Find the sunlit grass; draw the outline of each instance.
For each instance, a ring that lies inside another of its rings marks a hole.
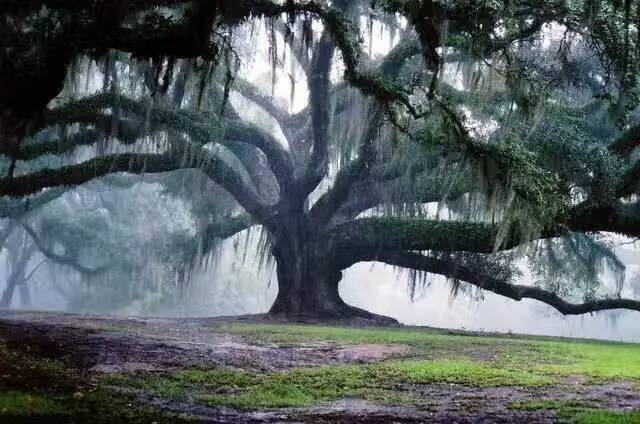
[[[547,364],[539,366],[540,369],[561,374],[581,374],[601,379],[612,379],[616,380],[627,379],[640,380],[640,349],[638,345],[595,343],[568,343],[553,347],[558,351],[563,352],[566,359],[565,363],[555,364]]]

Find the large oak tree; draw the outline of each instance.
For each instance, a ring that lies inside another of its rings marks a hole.
[[[253,226],[263,227],[277,271],[278,296],[271,310],[273,314],[376,318],[373,314],[345,304],[337,291],[343,270],[361,261],[376,261],[431,274],[436,274],[517,300],[529,298],[547,303],[566,315],[621,308],[640,310],[638,300],[587,295],[582,303],[571,303],[550,287],[517,286],[511,267],[514,253],[535,245],[534,256],[552,255],[559,244],[572,251],[577,259],[593,263],[602,258],[617,262],[595,234],[607,232],[640,238],[640,180],[638,108],[638,2],[521,0],[503,2],[407,0],[350,1],[194,0],[9,0],[1,3],[3,55],[0,68],[0,151],[6,158],[6,176],[0,180],[0,195],[30,199],[6,203],[7,214],[47,200],[52,191],[118,173],[152,175],[169,186],[183,175],[206,177],[211,186],[201,196],[237,203],[238,213],[212,214],[204,220],[195,253],[205,255],[221,240]],[[273,75],[283,72],[282,62],[292,63],[291,79],[304,78],[309,96],[308,106],[294,113],[261,86],[241,78],[242,63],[251,59],[243,41],[258,25],[265,25]],[[83,146],[93,146],[96,156],[58,167],[36,164],[52,156],[68,157]],[[249,122],[235,95],[267,114],[277,132]],[[372,24],[383,25],[393,45],[383,56],[373,54]],[[100,90],[76,90],[85,69],[87,86],[101,80]],[[433,215],[425,205],[435,203],[447,211]],[[361,44],[368,38],[369,53]],[[56,137],[42,138],[43,130]]]

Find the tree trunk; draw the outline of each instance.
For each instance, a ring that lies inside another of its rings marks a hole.
[[[315,250],[302,226],[295,225],[296,220],[291,220],[287,225],[283,226],[287,232],[281,237],[277,237],[273,252],[277,267],[278,289],[278,295],[268,314],[281,317],[288,320],[303,320],[307,319],[324,321],[337,320],[363,320],[383,324],[398,324],[395,319],[374,314],[359,308],[348,305],[340,297],[338,287],[343,273],[338,269],[331,266],[329,261]]]

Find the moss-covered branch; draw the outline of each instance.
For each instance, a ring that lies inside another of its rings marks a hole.
[[[235,78],[232,88],[248,100],[256,104],[275,119],[281,126],[292,117],[288,112],[288,111],[279,106],[271,97],[266,95],[257,87],[253,84],[241,78]]]
[[[314,190],[328,171],[328,135],[330,107],[329,103],[330,73],[334,52],[334,47],[329,33],[325,31],[315,49],[311,71],[308,80],[308,85],[310,96],[311,129],[313,137],[313,147],[307,163],[307,168],[299,185],[299,193],[305,197]]]
[[[346,252],[362,249],[403,250],[416,250],[463,251],[479,253],[492,253],[499,250],[507,250],[531,241],[530,234],[521,234],[519,226],[512,225],[506,229],[500,228],[502,224],[409,218],[384,217],[380,218],[360,218],[338,225],[327,233],[321,244]],[[640,220],[636,212],[638,205],[622,205],[601,207],[585,203],[576,206],[569,211],[564,222],[542,230],[535,238],[540,239],[558,237],[571,232],[613,232],[631,237],[640,237]]]
[[[202,252],[206,253],[209,252],[214,245],[216,240],[223,240],[231,237],[257,224],[254,218],[247,214],[241,214],[235,216],[224,218],[219,221],[208,224],[203,232],[201,236]]]
[[[55,169],[45,169],[17,177],[0,179],[0,195],[15,197],[27,196],[38,192],[43,189],[55,187],[74,186],[82,184],[96,178],[113,173],[123,172],[138,173],[152,173],[167,172],[180,169],[180,165],[172,156],[165,154],[137,154],[129,153],[110,155],[92,159],[76,165],[70,165]]]
[[[75,122],[92,123],[101,116],[103,110],[112,107],[117,108],[121,111],[134,115],[141,120],[149,119],[148,125],[157,130],[161,126],[171,130],[188,134],[191,140],[202,145],[210,143],[241,142],[255,146],[264,153],[271,169],[281,185],[287,185],[292,177],[293,171],[291,161],[287,152],[281,144],[271,135],[260,129],[256,126],[237,119],[220,118],[211,114],[199,114],[180,110],[176,110],[160,105],[155,105],[121,96],[117,96],[111,93],[102,92],[61,106],[47,113],[47,120],[48,124],[61,123],[71,123]],[[133,137],[132,131],[125,131],[126,127],[121,124],[118,128],[110,128],[110,132],[124,136]],[[141,127],[147,123],[141,122]]]
[[[326,234],[326,245],[347,249],[386,249],[460,251],[465,251],[481,253],[492,253],[498,248],[497,243],[500,228],[496,225],[474,222],[466,222],[409,218],[383,217],[385,218],[360,218],[337,226]],[[504,243],[504,248],[512,247],[517,244],[515,234]]]
[[[460,184],[452,185],[443,184],[440,179],[423,175],[414,175],[410,181],[402,177],[385,181],[363,181],[353,186],[347,199],[336,212],[334,222],[339,223],[356,218],[360,214],[370,209],[385,205],[422,204],[455,199],[471,191],[471,186],[464,186]]]
[[[71,186],[82,184],[99,177],[120,172],[137,174],[170,172],[180,169],[199,169],[230,193],[247,211],[257,217],[264,217],[268,209],[254,189],[245,183],[239,173],[233,169],[223,161],[201,147],[191,143],[186,143],[161,154],[143,154],[129,153],[108,155],[88,160],[79,164],[70,165],[55,169],[45,169],[21,176],[0,179],[0,195],[15,197],[24,196],[36,193],[45,188]]]
[[[640,311],[640,301],[629,299],[615,298],[598,300],[581,303],[571,303],[559,297],[556,293],[533,286],[515,285],[489,275],[484,275],[474,270],[469,269],[453,261],[426,256],[418,253],[406,252],[379,251],[373,252],[361,260],[377,261],[400,267],[441,275],[451,279],[463,281],[484,290],[518,301],[525,299],[533,299],[549,305],[564,315],[578,315],[607,310],[622,309]]]

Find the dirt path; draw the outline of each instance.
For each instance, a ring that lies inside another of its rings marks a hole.
[[[175,371],[198,367],[220,366],[269,372],[327,365],[376,363],[387,359],[405,357],[411,354],[409,345],[380,343],[340,344],[332,342],[317,342],[286,344],[264,343],[243,335],[227,333],[219,326],[227,321],[216,319],[127,319],[39,313],[21,313],[0,311],[0,338],[10,347],[25,348],[39,355],[64,361],[92,378],[99,378],[107,374],[129,374],[144,371]],[[139,392],[140,400],[170,411],[186,414],[200,422],[223,423],[296,422],[328,423],[333,422],[402,423],[417,422],[454,423],[506,423],[511,422],[550,423],[558,421],[553,410],[515,410],[507,407],[511,402],[541,399],[569,398],[590,402],[595,399],[607,407],[623,411],[640,409],[640,394],[633,384],[622,382],[588,386],[577,378],[559,387],[495,387],[477,388],[454,384],[407,384],[393,389],[426,400],[423,406],[395,406],[358,399],[342,399],[304,408],[284,408],[247,412],[221,407],[209,407],[187,400],[171,400],[143,392]],[[477,355],[491,354],[478,348]]]

